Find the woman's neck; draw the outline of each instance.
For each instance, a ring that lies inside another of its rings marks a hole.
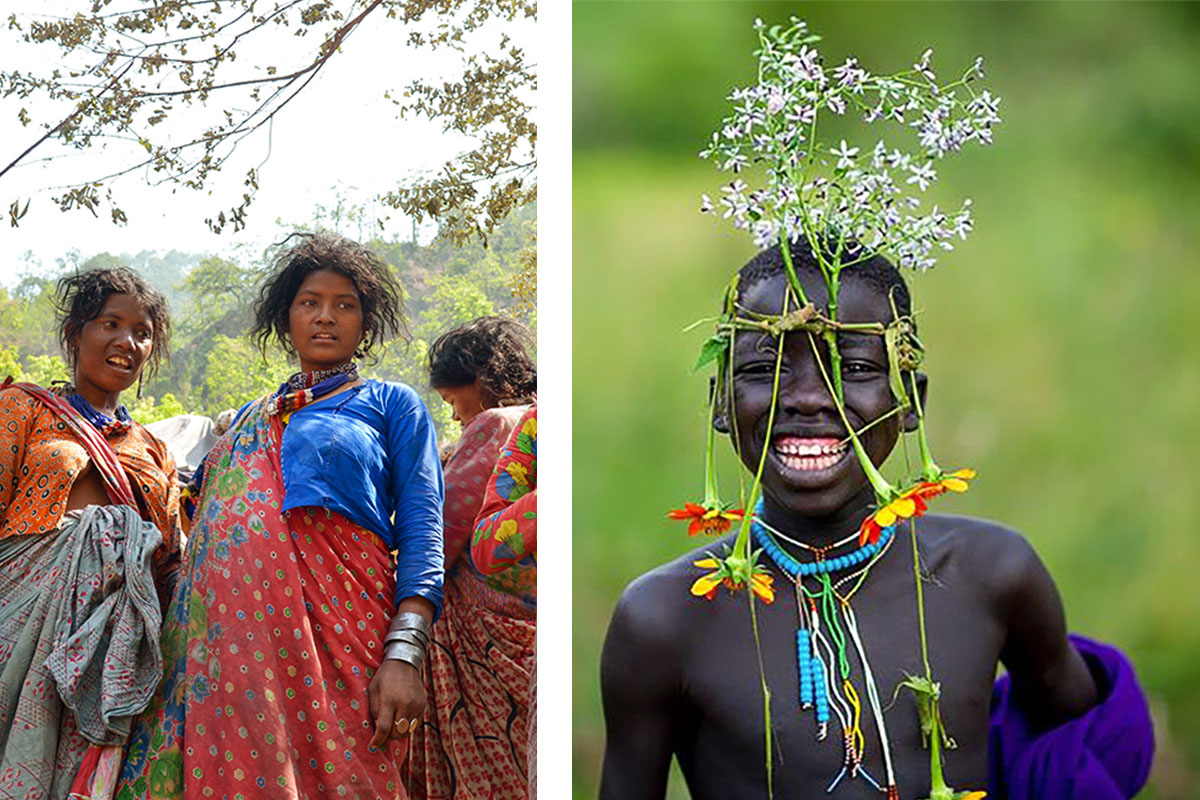
[[[97,411],[109,417],[115,417],[120,404],[120,392],[112,393],[102,391],[92,386],[81,387],[76,385],[73,390],[82,397]]]

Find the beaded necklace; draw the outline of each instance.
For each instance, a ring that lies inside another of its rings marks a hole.
[[[124,433],[130,429],[133,421],[126,407],[122,404],[116,408],[114,416],[109,416],[95,409],[82,395],[75,391],[74,386],[66,385],[61,389],[68,403],[89,423],[106,438],[118,433]]]
[[[266,402],[265,411],[268,416],[279,415],[285,426],[288,422],[291,414],[297,410],[332,392],[345,384],[358,379],[357,367],[352,361],[331,369],[297,373],[288,378]]]
[[[869,570],[890,547],[896,526],[885,528],[877,541],[832,558],[829,554],[857,539],[858,534],[821,548],[782,537],[815,554],[815,561],[800,562],[781,547],[774,536],[782,535],[763,520],[763,506],[760,498],[751,527],[752,534],[766,555],[794,583],[798,618],[796,645],[800,705],[803,710],[813,709],[817,724],[817,740],[825,740],[830,722],[835,716],[843,732],[844,759],[842,766],[825,791],[831,794],[845,776],[863,779],[890,798],[898,797],[888,738],[878,693],[850,602]],[[852,647],[861,665],[867,700],[878,732],[886,773],[886,790],[864,768],[865,738],[861,728],[862,701],[851,679],[851,667],[848,652]],[[856,578],[860,580],[843,596],[837,589]],[[854,569],[834,583],[835,573]],[[806,578],[817,583],[815,591],[805,586]]]
[[[298,391],[315,387],[327,379],[338,375],[345,374],[351,376],[351,379],[358,379],[357,364],[352,360],[332,368],[307,372],[298,372],[290,376],[285,383],[286,388]]]

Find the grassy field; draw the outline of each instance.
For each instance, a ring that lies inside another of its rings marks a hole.
[[[574,10],[574,576],[574,780],[576,798],[594,797],[604,740],[598,686],[599,650],[613,604],[628,580],[694,545],[664,511],[702,494],[706,377],[689,371],[705,332],[682,332],[691,321],[714,314],[727,275],[753,253],[748,237],[695,210],[701,192],[715,194],[721,176],[695,155],[724,111],[723,96],[752,75],[750,23],[757,14],[771,23],[798,12],[822,35],[827,65],[856,54],[867,69],[900,70],[931,45],[935,64],[948,75],[984,54],[990,88],[1004,99],[995,145],[943,163],[936,198],[948,205],[973,197],[977,231],[934,270],[911,281],[929,358],[931,439],[941,462],[978,468],[974,489],[946,510],[998,519],[1027,533],[1058,582],[1073,629],[1119,645],[1132,657],[1153,703],[1160,751],[1146,798],[1192,800],[1200,765],[1200,538],[1192,527],[1200,511],[1196,446],[1200,439],[1200,245],[1195,220],[1200,217],[1200,97],[1192,76],[1200,72],[1200,4],[964,4],[576,3]],[[734,486],[733,458],[723,452],[725,485]],[[673,780],[672,797],[686,797],[681,781]]]

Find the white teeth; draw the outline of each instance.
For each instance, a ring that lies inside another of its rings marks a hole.
[[[833,466],[841,460],[841,455],[799,456],[800,457],[784,455],[780,458],[788,468],[798,471],[817,471],[826,469]]]
[[[839,442],[832,445],[798,444],[790,441],[786,441],[775,446],[775,451],[782,455],[799,456],[840,455],[846,450],[847,445],[843,442]]]
[[[776,443],[773,448],[778,458],[790,469],[797,471],[817,471],[830,468],[842,459],[847,449],[847,443],[843,441],[826,444],[803,443],[793,438],[786,438]]]

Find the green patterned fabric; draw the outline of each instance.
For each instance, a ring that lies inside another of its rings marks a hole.
[[[132,507],[92,506],[68,514],[55,535],[9,537],[0,541],[0,799],[65,798],[89,744],[123,744],[134,716],[146,707],[162,673],[160,645],[161,614],[151,572],[151,558],[162,537],[156,526],[140,519]]]

